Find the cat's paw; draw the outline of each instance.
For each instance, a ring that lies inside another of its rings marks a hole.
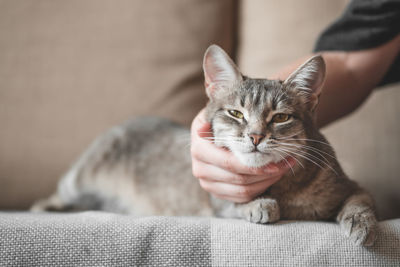
[[[340,223],[345,232],[350,239],[354,241],[358,245],[369,246],[373,245],[376,239],[377,235],[377,222],[374,214],[372,210],[366,210],[366,211],[354,213],[343,217]]]
[[[272,199],[264,199],[260,198],[246,204],[244,204],[243,211],[243,217],[248,221],[254,223],[259,223],[263,224],[271,222],[277,222],[280,218],[280,213],[278,204],[276,200]]]

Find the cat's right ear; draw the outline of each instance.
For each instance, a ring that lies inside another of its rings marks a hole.
[[[290,90],[294,90],[298,92],[300,96],[305,96],[310,110],[313,111],[318,103],[318,101],[325,78],[326,69],[325,65],[325,61],[321,55],[318,55],[311,58],[307,61],[291,74],[289,76],[283,83],[284,86]]]
[[[209,98],[213,97],[216,91],[220,89],[230,89],[235,84],[243,80],[243,78],[239,70],[235,64],[232,60],[226,53],[223,49],[216,45],[211,45],[206,51],[204,56],[203,63],[203,67],[205,78],[205,85],[207,94]]]

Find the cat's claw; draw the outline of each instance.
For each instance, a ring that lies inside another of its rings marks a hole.
[[[276,200],[270,199],[257,199],[249,203],[244,204],[243,211],[244,218],[248,221],[254,223],[258,223],[262,224],[274,222],[278,221],[280,217],[279,206]]]
[[[374,214],[368,211],[366,212],[353,214],[342,219],[341,224],[342,227],[345,231],[347,235],[355,244],[360,245],[367,246],[372,246],[376,240],[377,234],[377,223]]]

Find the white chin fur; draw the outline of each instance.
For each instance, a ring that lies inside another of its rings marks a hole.
[[[244,153],[236,152],[235,155],[238,158],[241,163],[247,166],[252,167],[260,167],[273,162],[279,162],[281,158],[279,156],[272,154],[266,154],[258,152],[256,153]]]

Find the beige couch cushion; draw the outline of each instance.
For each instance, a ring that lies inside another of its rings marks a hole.
[[[400,84],[383,90],[376,91],[358,111],[344,119],[327,127],[323,131],[331,142],[337,153],[338,158],[348,175],[365,187],[372,193],[377,201],[379,212],[382,218],[400,217],[400,165],[398,164],[400,156],[400,128],[398,116],[400,109],[398,104],[400,100]],[[319,33],[340,14],[348,1],[344,0],[337,1],[325,0],[305,0],[301,1],[289,0],[273,1],[254,0],[243,2],[242,10],[241,39],[241,47],[239,53],[240,64],[245,73],[251,76],[265,77],[273,73],[286,64],[310,52]]]
[[[95,136],[109,127],[136,115],[151,114],[165,116],[188,125],[195,114],[205,103],[201,65],[203,54],[208,45],[215,42],[231,52],[235,35],[233,17],[235,6],[234,1],[174,0],[163,1],[153,0],[123,0],[119,1],[97,0],[78,0],[66,1],[58,0],[16,1],[0,0],[0,208],[15,208],[28,207],[33,200],[48,194],[53,190],[59,177]]]

